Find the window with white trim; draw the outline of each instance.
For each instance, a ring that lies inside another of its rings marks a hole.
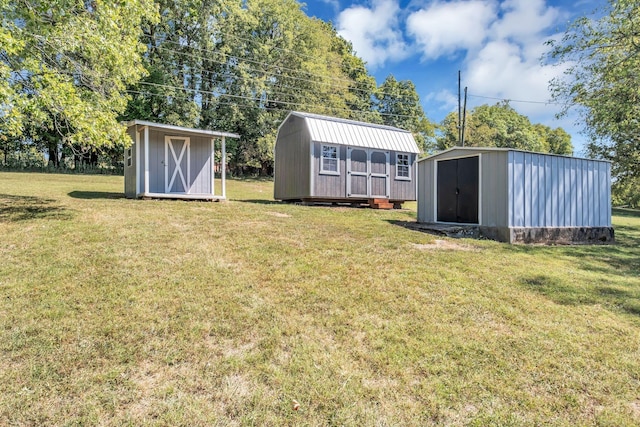
[[[327,174],[339,174],[339,152],[337,146],[326,145],[322,145],[321,160],[321,165],[320,172]]]
[[[127,167],[131,167],[132,165],[132,148],[128,148],[127,153],[126,159],[127,163]]]
[[[401,180],[411,180],[410,161],[410,154],[404,154],[396,153],[396,179]]]

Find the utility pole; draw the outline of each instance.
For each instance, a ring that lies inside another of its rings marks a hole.
[[[463,145],[463,132],[462,127],[461,104],[461,72],[459,69],[458,74],[458,120],[457,124],[458,134],[458,143],[459,145]]]
[[[464,90],[464,104],[462,121],[461,132],[461,146],[464,147],[464,134],[466,123],[466,115],[467,95],[467,87],[465,87]]]

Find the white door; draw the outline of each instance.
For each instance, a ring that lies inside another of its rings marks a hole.
[[[164,163],[165,169],[165,193],[189,193],[190,189],[190,137],[183,137],[165,136],[165,159]]]
[[[390,168],[389,163],[389,152],[360,148],[347,147],[347,196],[354,198],[389,198],[390,189],[389,172]]]

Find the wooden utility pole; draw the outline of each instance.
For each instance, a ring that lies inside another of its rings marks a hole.
[[[461,72],[459,69],[458,74],[458,120],[457,124],[458,134],[458,144],[461,145],[463,144],[462,124],[461,107]]]
[[[461,133],[461,146],[465,147],[464,146],[464,134],[466,123],[466,115],[467,95],[467,87],[465,87],[464,90],[464,103],[462,120]]]

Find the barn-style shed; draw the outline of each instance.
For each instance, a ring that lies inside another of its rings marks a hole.
[[[309,202],[333,202],[368,203],[372,206],[381,208],[398,207],[405,201],[416,200],[416,177],[415,164],[419,150],[411,133],[398,128],[300,112],[291,112],[279,127],[275,145],[275,174],[274,197],[279,200],[299,200]]]
[[[506,242],[606,242],[614,240],[611,225],[611,183],[609,162],[499,148],[456,147],[422,159],[418,163],[418,223],[471,224],[479,226],[480,232],[487,237]]]
[[[125,151],[125,196],[129,198],[139,197],[212,200],[222,200],[226,198],[225,178],[226,156],[226,138],[240,138],[237,134],[207,130],[195,129],[138,120],[127,122],[128,132],[133,142]]]

